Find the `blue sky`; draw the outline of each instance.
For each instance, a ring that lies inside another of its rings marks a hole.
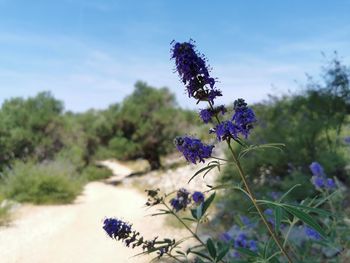
[[[50,90],[56,98],[64,101],[67,110],[82,111],[91,108],[105,109],[109,104],[122,101],[123,98],[132,92],[134,83],[138,80],[142,80],[153,86],[160,87],[167,86],[176,94],[179,104],[184,107],[195,107],[192,100],[188,99],[183,86],[173,72],[174,66],[170,59],[170,42],[174,39],[178,41],[187,41],[190,37],[197,42],[198,49],[207,56],[213,69],[212,75],[219,79],[218,87],[224,92],[223,103],[231,102],[238,97],[246,98],[250,102],[256,102],[265,99],[269,93],[274,95],[298,90],[305,81],[305,73],[319,76],[321,67],[327,60],[320,54],[323,52],[330,57],[335,49],[346,64],[350,63],[350,25],[349,21],[350,1],[321,1],[309,0],[271,1],[192,1],[188,0],[166,1],[147,0],[143,1],[69,0],[54,1],[0,0],[0,103],[9,98],[17,96],[27,97],[35,95],[39,91]]]

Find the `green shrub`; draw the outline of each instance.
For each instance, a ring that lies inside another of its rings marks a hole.
[[[92,166],[91,165],[89,166],[83,170],[82,177],[88,181],[100,180],[105,179],[113,175],[113,173],[108,169],[104,167],[100,167]]]
[[[48,204],[68,203],[72,202],[81,191],[83,181],[77,177],[76,172],[73,165],[68,162],[59,161],[55,161],[38,164],[31,162],[24,163],[19,161],[16,161],[11,169],[5,171],[2,183],[1,191],[6,198],[15,200],[19,202],[30,202],[38,204]]]

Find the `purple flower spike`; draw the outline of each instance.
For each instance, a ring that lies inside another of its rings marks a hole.
[[[184,137],[179,137],[175,138],[175,144],[178,150],[183,154],[187,161],[189,161],[195,164],[199,161],[204,163],[204,159],[206,158],[210,158],[212,153],[213,145],[207,145],[203,144],[200,140],[195,138],[183,136]]]
[[[104,220],[104,224],[103,228],[110,237],[117,240],[124,239],[128,237],[132,231],[131,229],[131,225],[121,220],[114,218],[107,218]]]
[[[182,82],[185,84],[189,97],[192,97],[200,101],[210,101],[213,105],[215,97],[222,96],[222,92],[214,87],[216,80],[210,76],[209,72],[209,68],[206,63],[207,62],[206,58],[195,49],[194,41],[190,40],[189,42],[185,42],[181,43],[173,41],[172,44],[171,55],[171,59],[175,59],[176,70],[180,77]]]
[[[250,131],[253,127],[253,123],[256,122],[256,119],[254,111],[250,108],[247,107],[247,103],[245,103],[244,99],[239,99],[234,102],[234,108],[235,112],[232,118],[232,120],[239,129],[239,131],[246,139],[248,136]]]

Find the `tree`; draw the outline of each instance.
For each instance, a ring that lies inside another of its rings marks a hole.
[[[46,159],[52,157],[57,151],[63,147],[61,139],[61,134],[63,125],[60,117],[63,110],[63,103],[55,98],[48,92],[40,92],[37,96],[26,99],[18,98],[7,100],[2,105],[0,113],[0,160],[1,164],[9,163],[12,159],[17,158],[23,159],[31,155],[40,160]]]
[[[181,122],[177,113],[177,107],[174,95],[166,88],[157,89],[148,85],[143,82],[137,82],[133,93],[123,101],[119,112],[118,125],[117,123],[118,130],[116,136],[112,139],[111,144],[115,147],[121,146],[126,158],[137,158],[141,157],[146,159],[149,163],[152,170],[160,168],[160,156],[168,152],[172,147],[172,141],[178,133],[177,125]]]

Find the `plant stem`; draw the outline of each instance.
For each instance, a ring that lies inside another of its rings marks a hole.
[[[290,225],[287,232],[283,243],[283,247],[285,247],[287,243],[288,239],[292,229],[297,222],[297,219],[296,221],[294,217],[293,220]]]
[[[233,158],[236,165],[238,169],[239,173],[247,192],[250,196],[250,198],[257,211],[263,222],[268,230],[268,231],[281,251],[285,256],[287,259],[289,263],[293,263],[291,259],[280,242],[268,223],[265,218],[262,211],[261,210],[256,201],[256,199],[247,182],[244,172],[238,159],[234,151],[231,146],[230,139],[226,141]],[[209,100],[208,103],[210,107],[213,111],[214,113],[214,108],[212,103]],[[215,118],[219,125],[221,122],[219,118],[218,118],[217,114],[215,114]]]
[[[289,263],[292,263],[292,260],[287,253],[280,242],[268,223],[264,216],[262,211],[258,204],[257,205],[256,199],[248,184],[247,180],[246,180],[244,172],[238,159],[235,154],[234,150],[233,150],[229,140],[226,140],[227,144],[235,162],[241,178],[246,189],[246,190],[250,196],[253,203],[257,211],[263,222],[268,230],[268,231],[281,251],[285,256],[287,259]]]

